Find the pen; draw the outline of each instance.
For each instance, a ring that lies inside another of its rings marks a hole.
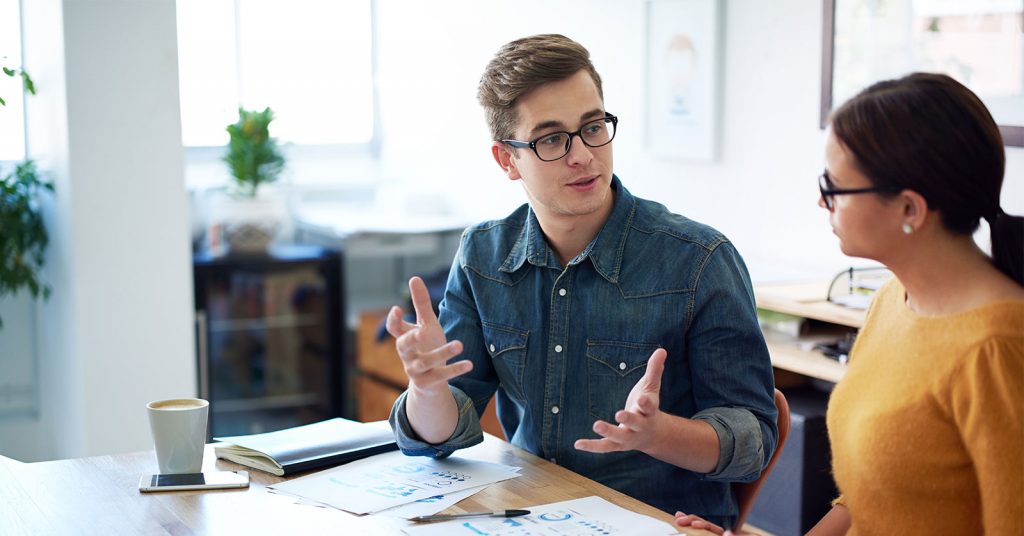
[[[409,521],[418,522],[425,522],[442,521],[472,517],[501,517],[505,518],[522,516],[530,514],[530,510],[513,509],[500,511],[467,513],[459,514],[441,514],[411,517]]]

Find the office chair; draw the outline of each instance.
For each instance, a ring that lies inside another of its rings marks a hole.
[[[777,418],[778,436],[777,445],[767,465],[758,478],[751,482],[734,484],[739,513],[737,519],[734,530],[742,528],[758,494],[766,479],[776,463],[783,448],[790,429],[790,413],[787,400],[781,391],[775,388],[774,399],[778,414]]]

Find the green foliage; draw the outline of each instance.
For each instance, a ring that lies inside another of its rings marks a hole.
[[[34,298],[48,298],[51,291],[50,287],[40,281],[38,273],[44,265],[44,254],[49,239],[38,204],[38,197],[41,191],[53,192],[53,185],[41,178],[32,160],[26,160],[0,178],[0,298],[26,288]]]
[[[2,72],[6,75],[10,77],[20,76],[22,79],[25,91],[33,95],[36,94],[34,83],[28,73],[22,70],[11,69],[7,67],[2,67]],[[0,105],[6,105],[5,100],[0,96]]]
[[[226,127],[230,137],[227,154],[222,158],[228,165],[235,180],[236,191],[244,196],[255,197],[260,185],[274,182],[284,168],[284,158],[279,152],[276,140],[269,136],[269,125],[273,118],[273,113],[269,107],[261,111],[252,111],[239,108],[239,118],[237,122]]]

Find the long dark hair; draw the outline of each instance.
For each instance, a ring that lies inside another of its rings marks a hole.
[[[981,218],[990,224],[992,256],[997,268],[1024,286],[1024,218],[1005,214],[1000,207],[1000,195],[1005,169],[1005,153],[999,129],[986,107],[974,93],[954,79],[942,74],[914,73],[901,78],[874,83],[835,110],[830,119],[832,132],[854,156],[859,169],[875,185],[916,191],[925,198],[930,208],[940,212],[943,225],[953,233],[970,234],[977,230]]]

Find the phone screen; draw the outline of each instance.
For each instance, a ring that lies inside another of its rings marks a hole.
[[[204,473],[172,474],[164,474],[152,475],[140,484],[140,489],[147,490],[176,489],[194,489],[236,487],[244,487],[248,485],[249,477],[246,471],[235,472],[231,471],[215,471]]]
[[[204,485],[207,483],[205,474],[201,473],[190,473],[186,474],[166,474],[154,475],[155,482],[154,483],[155,486],[170,486],[193,485]]]

